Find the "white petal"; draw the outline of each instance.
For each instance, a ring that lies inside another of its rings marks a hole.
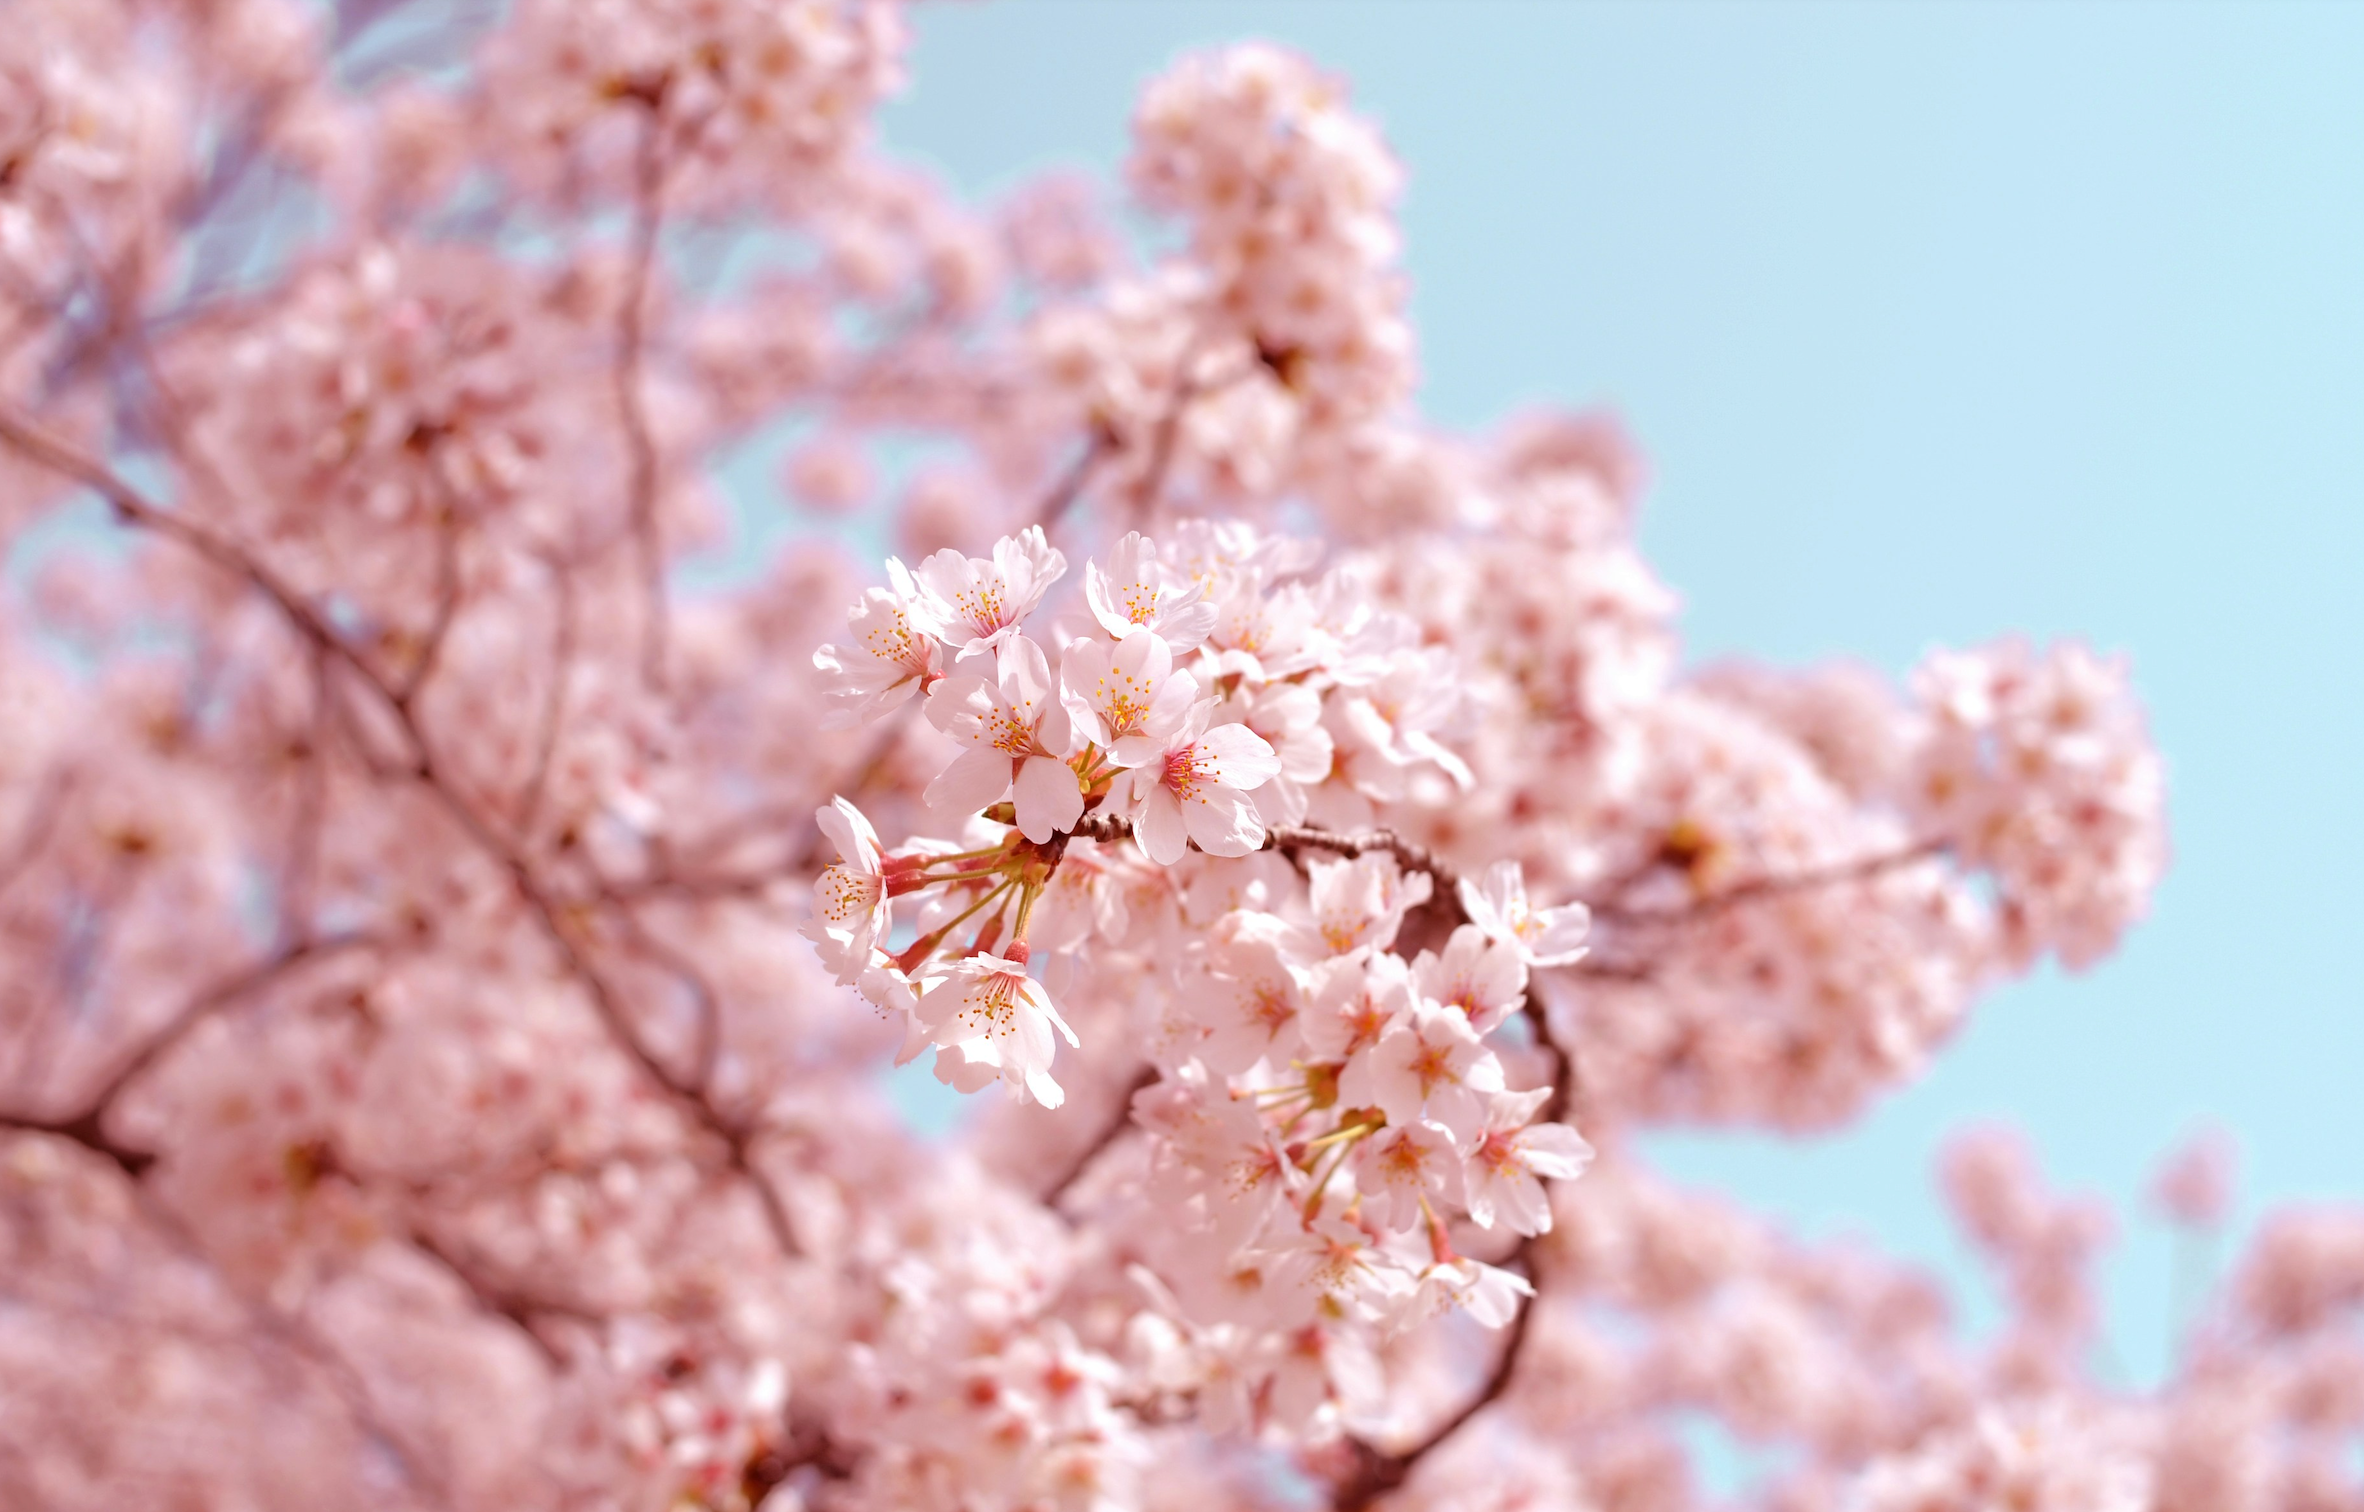
[[[985,747],[963,752],[931,782],[922,799],[932,809],[940,813],[963,814],[979,812],[1007,796],[1011,788],[1014,762],[1002,753]]]
[[[1179,861],[1187,849],[1189,838],[1180,805],[1160,786],[1150,792],[1133,822],[1135,838],[1152,861],[1169,866]]]
[[[1281,763],[1269,742],[1242,724],[1223,724],[1209,727],[1196,743],[1196,769],[1211,775],[1219,782],[1244,791],[1254,789],[1280,773]]]
[[[1209,854],[1219,856],[1243,856],[1261,849],[1266,835],[1264,824],[1249,795],[1220,784],[1205,788],[1190,802],[1178,805],[1189,837]]]
[[[1083,813],[1083,797],[1074,771],[1065,762],[1046,756],[1029,757],[1020,765],[1015,783],[1016,820],[1021,833],[1036,844],[1045,844],[1058,832],[1071,829]]]

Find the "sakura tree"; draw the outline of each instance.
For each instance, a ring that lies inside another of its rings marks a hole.
[[[1685,1450],[1701,1417],[1770,1452],[1745,1505],[1790,1512],[2353,1512],[2364,1507],[2364,1211],[2275,1218],[2201,1311],[2168,1383],[2138,1391],[2094,1368],[2100,1210],[2054,1193],[2011,1135],[1966,1136],[1942,1178],[2010,1304],[1999,1335],[1967,1337],[1928,1278],[1872,1254],[1818,1246],[1651,1171],[1634,1136],[1662,1126],[1829,1129],[1915,1077],[1984,989],[2045,959],[2091,963],[2138,918],[2165,862],[2162,775],[2122,664],[2070,643],[1937,653],[1900,688],[1856,668],[1683,667],[1672,600],[1633,544],[1640,462],[1605,418],[1543,413],[1468,437],[1420,421],[1393,211],[1399,169],[1338,78],[1258,44],[1182,60],[1142,95],[1123,194],[1064,180],[971,206],[873,146],[869,115],[899,83],[904,21],[888,0],[15,0],[0,42],[0,830],[0,1504],[31,1509],[1552,1508],[1668,1512],[1720,1503]],[[681,564],[727,541],[723,462],[771,445],[809,522],[741,589],[688,591]],[[884,1068],[916,1060],[971,1101],[956,1138],[923,1139],[895,1111]],[[2195,1230],[2222,1221],[2228,1157],[2204,1145],[2163,1172],[2158,1200]],[[1114,229],[1125,198],[1160,228],[1144,241]]]

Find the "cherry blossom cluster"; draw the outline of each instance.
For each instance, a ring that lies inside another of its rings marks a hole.
[[[16,0],[0,43],[0,1506],[406,1512],[1182,1512],[1182,1508],[1846,1512],[2357,1512],[2364,1403],[2364,1216],[2338,1203],[2270,1216],[2220,1277],[2193,1276],[2169,1375],[2146,1388],[2111,1373],[2097,1276],[2114,1224],[2007,1135],[1966,1137],[1938,1177],[2002,1303],[1999,1330],[1960,1330],[1931,1277],[1667,1183],[1639,1137],[1662,1127],[1829,1128],[1912,1081],[1997,980],[2104,956],[2140,918],[2166,857],[2162,771],[2122,661],[2012,641],[1934,655],[1914,673],[1686,662],[1676,603],[1637,542],[1638,449],[1605,415],[1539,414],[1456,435],[1417,414],[1391,153],[1337,78],[1269,44],[1188,56],[1143,90],[1122,185],[1158,225],[1137,246],[1114,188],[1060,176],[971,204],[875,144],[874,109],[899,80],[905,18],[893,0]],[[2197,1258],[2240,1212],[2222,1139],[2179,1152],[2153,1196]],[[1695,1451],[1703,1422],[1760,1451],[1751,1486],[1715,1490]],[[914,1126],[928,1071],[961,1093],[949,1132]]]
[[[938,1076],[968,1091],[998,1080],[1051,1107],[1064,1097],[1050,1070],[1055,1033],[1076,1040],[1046,992],[1028,976],[1039,904],[1064,953],[1094,938],[1096,902],[1054,886],[1070,840],[1087,821],[1103,840],[1115,822],[1151,864],[1171,868],[1189,853],[1239,859],[1303,822],[1318,794],[1325,810],[1403,790],[1407,768],[1430,766],[1465,780],[1466,768],[1431,732],[1450,699],[1403,691],[1437,667],[1404,618],[1374,612],[1349,576],[1305,580],[1303,545],[1240,525],[1184,522],[1165,548],[1136,531],[1084,566],[1082,611],[1026,630],[1067,567],[1038,526],[1000,540],[987,558],[945,548],[913,570],[889,560],[889,588],[869,590],[848,615],[852,640],[814,653],[840,723],[883,718],[917,695],[929,723],[961,749],[926,786],[921,800],[942,822],[1004,827],[990,843],[943,842],[883,851],[868,819],[842,797],[816,817],[840,856],[820,877],[809,934],[840,981],[909,1020],[905,1057],[936,1045]],[[890,953],[900,896],[916,938]]]
[[[1044,387],[1116,452],[1108,473],[1138,492],[1148,471],[1209,509],[1267,503],[1293,487],[1353,515],[1361,504],[1347,501],[1374,437],[1393,428],[1414,376],[1404,280],[1395,267],[1399,237],[1391,211],[1402,174],[1376,130],[1347,110],[1345,85],[1278,47],[1250,45],[1187,60],[1143,92],[1127,176],[1146,205],[1184,220],[1190,253],[1113,284],[1100,299],[1055,301],[1033,323],[1032,346]]]
[[[585,180],[627,187],[655,176],[682,181],[682,194],[702,206],[762,194],[792,205],[809,199],[812,179],[836,175],[867,125],[869,112],[899,81],[902,24],[897,10],[877,0],[593,0],[526,0],[495,37],[484,64],[490,88],[470,125],[506,169],[530,187],[572,199],[591,191]]]
[[[1929,727],[1914,776],[1922,822],[1995,878],[2004,948],[2019,960],[2053,948],[2072,966],[2091,962],[2112,947],[2123,922],[2157,884],[2166,861],[2162,832],[2154,820],[2164,782],[2159,757],[2143,736],[2124,664],[2073,645],[2040,656],[2022,642],[2008,642],[1980,653],[1933,656],[1915,675]]]

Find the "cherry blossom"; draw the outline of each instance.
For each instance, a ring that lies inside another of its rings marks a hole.
[[[1020,830],[1039,844],[1076,821],[1083,811],[1082,792],[1066,759],[1073,745],[1069,717],[1056,696],[1045,654],[1033,641],[1021,636],[1002,642],[990,661],[955,670],[927,701],[929,719],[948,734],[971,746],[929,784],[924,801],[940,811],[958,813],[981,809],[1014,794]]]
[[[816,825],[838,850],[840,860],[824,869],[814,883],[816,910],[805,930],[843,985],[850,985],[868,964],[892,923],[887,881],[877,835],[865,815],[841,797],[816,812]]]
[[[1445,1201],[1458,1177],[1460,1162],[1452,1132],[1434,1121],[1419,1120],[1389,1125],[1358,1142],[1354,1149],[1354,1172],[1374,1206],[1374,1216],[1385,1228],[1408,1230],[1423,1219],[1429,1200]]]
[[[1466,1140],[1467,1158],[1463,1181],[1464,1200],[1472,1222],[1491,1228],[1498,1217],[1515,1232],[1530,1235],[1549,1231],[1552,1219],[1542,1180],[1575,1180],[1592,1161],[1594,1150],[1575,1130],[1562,1124],[1532,1122],[1554,1091],[1548,1088],[1522,1093],[1495,1093],[1481,1128]]]
[[[965,1091],[999,1079],[1045,1107],[1059,1107],[1065,1094],[1048,1072],[1054,1052],[1053,1030],[1073,1045],[1078,1041],[1041,985],[1028,974],[1025,960],[981,953],[956,960],[919,993],[915,1013],[930,1042],[938,1045],[937,1075]]]
[[[1460,886],[1461,903],[1475,925],[1487,936],[1517,950],[1529,967],[1566,965],[1582,958],[1591,917],[1581,903],[1536,911],[1529,904],[1522,872],[1517,862],[1493,863],[1476,881],[1465,879]]]
[[[1122,640],[1141,632],[1151,633],[1177,654],[1193,650],[1204,640],[1215,619],[1215,607],[1205,602],[1203,585],[1160,564],[1154,542],[1137,531],[1127,534],[1112,551],[1109,567],[1103,570],[1096,558],[1085,566],[1085,597],[1097,622],[1112,636]]]
[[[1486,1118],[1486,1096],[1504,1090],[1501,1064],[1483,1044],[1466,1014],[1416,1001],[1410,1012],[1395,1019],[1365,1055],[1352,1060],[1340,1081],[1340,1096],[1352,1103],[1377,1105],[1392,1125],[1406,1126],[1426,1118],[1446,1129],[1458,1145],[1472,1141]]]
[[[80,1512],[155,1504],[326,1512],[953,1512],[1448,1509],[2353,1512],[2364,1377],[2364,1215],[2333,1200],[2271,1214],[2158,1331],[2178,1343],[2154,1378],[2105,1369],[2108,1204],[2052,1186],[2032,1145],[1989,1129],[1949,1145],[1936,1182],[1999,1301],[1969,1330],[1923,1271],[1667,1180],[1652,1132],[1701,1125],[1774,1133],[1839,1127],[1918,1077],[2000,981],[2105,956],[2142,917],[2167,861],[2164,771],[2122,657],[2013,640],[1934,652],[1901,684],[1862,666],[1697,665],[1637,531],[1648,468],[1612,416],[1541,411],[1470,433],[1421,415],[1397,210],[1403,171],[1343,80],[1269,43],[1188,54],[1141,89],[1118,192],[1065,176],[974,203],[891,151],[875,125],[907,50],[895,0],[18,1],[0,32],[0,529],[14,549],[0,632],[0,1504]],[[2152,1197],[2188,1241],[2222,1228],[2232,1197],[2225,1145],[2176,1155]],[[1756,1483],[1725,1495],[1692,1469],[1703,1424],[1750,1444]],[[932,1131],[909,1115],[930,1074],[968,1100]]]
[[[1067,710],[1116,767],[1139,767],[1166,750],[1198,704],[1199,686],[1190,672],[1175,670],[1172,650],[1162,636],[1132,635],[1111,644],[1090,638],[1069,642],[1062,652],[1061,695]]]
[[[1066,569],[1065,555],[1050,546],[1040,527],[1033,527],[998,542],[990,559],[969,557],[950,547],[927,557],[914,574],[918,591],[913,606],[925,630],[949,646],[957,658],[985,654],[1018,636],[1020,624]]]
[[[1270,745],[1242,724],[1209,725],[1212,700],[1195,707],[1165,747],[1121,778],[1112,797],[1132,821],[1145,854],[1161,865],[1173,865],[1192,845],[1214,856],[1241,856],[1261,847],[1266,829],[1250,795],[1279,771],[1279,762]]]
[[[852,646],[822,646],[814,652],[814,665],[831,679],[826,695],[837,706],[827,721],[837,727],[879,717],[933,684],[940,676],[938,645],[930,634],[918,628],[913,618],[918,589],[899,561],[888,560],[892,589],[868,589],[847,617],[856,639]]]

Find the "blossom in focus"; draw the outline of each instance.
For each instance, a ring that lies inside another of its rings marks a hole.
[[[825,723],[833,728],[877,718],[928,687],[939,675],[937,642],[915,619],[918,590],[899,560],[888,559],[889,589],[870,588],[847,615],[856,640],[850,645],[824,645],[813,653],[813,663],[828,679],[825,695],[833,707]]]
[[[1213,706],[1211,699],[1194,708],[1170,744],[1119,779],[1110,796],[1120,812],[1132,820],[1134,836],[1148,857],[1162,865],[1173,865],[1191,844],[1213,856],[1242,856],[1261,847],[1266,829],[1249,794],[1279,772],[1280,762],[1268,743],[1241,724],[1207,725]]]
[[[1176,654],[1193,650],[1205,639],[1215,619],[1215,606],[1205,601],[1203,586],[1159,562],[1155,544],[1138,531],[1127,534],[1115,548],[1105,570],[1097,557],[1086,563],[1085,596],[1094,616],[1109,635],[1123,641],[1145,631],[1161,640]]]
[[[1142,634],[1110,642],[1090,638],[1069,642],[1062,651],[1061,697],[1075,721],[1118,767],[1139,767],[1167,749],[1198,703],[1199,687],[1191,673],[1176,669],[1168,643],[1158,635]]]
[[[1486,1118],[1487,1098],[1504,1090],[1502,1068],[1463,1012],[1417,1002],[1411,1013],[1396,1020],[1364,1056],[1355,1057],[1340,1080],[1340,1096],[1349,1103],[1377,1105],[1393,1125],[1403,1126],[1426,1118],[1444,1127],[1460,1143],[1473,1139]]]
[[[1522,1093],[1497,1093],[1493,1098],[1483,1126],[1468,1144],[1463,1184],[1465,1203],[1473,1223],[1491,1228],[1498,1218],[1514,1231],[1527,1236],[1550,1231],[1552,1217],[1542,1180],[1575,1180],[1591,1162],[1595,1152],[1576,1130],[1565,1125],[1530,1121],[1552,1095],[1548,1087]]]
[[[1024,961],[981,952],[957,960],[919,993],[915,1013],[928,1042],[939,1046],[938,1076],[966,1092],[999,1079],[1033,1102],[1055,1108],[1064,1101],[1064,1091],[1049,1073],[1055,1049],[1053,1030],[1072,1046],[1079,1043],[1041,984],[1029,975]]]
[[[867,818],[850,802],[839,796],[815,812],[816,824],[836,848],[840,859],[824,869],[813,884],[813,915],[802,928],[843,985],[852,985],[871,960],[872,954],[891,926],[891,911],[878,836]]]
[[[1482,1035],[1492,1030],[1523,1003],[1527,979],[1527,965],[1516,946],[1492,937],[1473,924],[1456,926],[1442,953],[1422,951],[1412,964],[1418,988],[1427,999],[1465,1013],[1472,1028]]]
[[[930,807],[947,814],[972,814],[1013,795],[1019,830],[1038,844],[1073,825],[1083,812],[1083,798],[1075,771],[1066,763],[1073,746],[1070,718],[1055,693],[1046,658],[1036,642],[1016,635],[1000,644],[993,656],[960,665],[931,693],[926,709],[932,724],[970,747],[930,782],[924,797]]]
[[[1017,635],[1022,621],[1038,606],[1047,590],[1065,572],[1065,555],[1049,545],[1040,526],[998,540],[989,559],[969,557],[954,548],[945,548],[924,559],[913,575],[918,589],[912,608],[921,626],[948,646],[956,659],[987,654]]]

